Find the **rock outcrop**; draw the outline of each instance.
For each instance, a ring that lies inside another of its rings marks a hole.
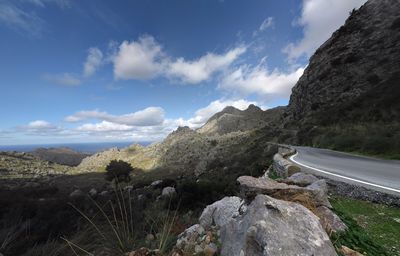
[[[258,178],[247,176],[242,176],[237,179],[241,189],[241,197],[226,197],[207,206],[203,211],[199,219],[199,223],[189,228],[178,236],[177,248],[186,253],[203,252],[206,247],[204,234],[208,232],[213,237],[217,236],[221,246],[218,250],[224,256],[237,256],[250,255],[254,256],[281,255],[337,255],[329,237],[331,233],[346,231],[348,227],[343,222],[330,208],[330,204],[328,200],[326,182],[310,174],[302,173],[297,173],[279,183],[265,176]]]
[[[312,56],[306,69],[297,84],[293,87],[282,128],[296,130],[296,136],[287,136],[283,133],[281,142],[311,145],[378,154],[397,154],[400,149],[400,144],[396,143],[400,137],[400,85],[400,72],[398,63],[400,58],[400,2],[395,0],[370,0],[357,10],[353,10],[344,25],[334,32],[331,38],[318,48]]]
[[[398,61],[400,57],[400,2],[395,0],[370,0],[358,10],[354,10],[344,25],[335,32],[330,39],[323,43],[311,58],[308,66],[292,91],[288,108],[291,118],[298,121],[310,118],[316,121],[325,121],[332,123],[346,119],[351,121],[360,120],[370,121],[374,119],[381,121],[391,121],[400,119],[400,103],[398,99],[400,95],[400,88],[398,84],[400,80],[400,72],[398,68]]]
[[[189,252],[204,252],[207,243],[203,242],[210,240],[205,238],[207,232],[211,238],[217,236],[221,244],[221,255],[226,256],[258,255],[262,256],[271,255],[336,255],[335,251],[329,237],[322,226],[319,218],[301,204],[275,199],[266,195],[259,194],[249,204],[245,204],[243,199],[236,197],[226,197],[208,206],[203,212],[200,218],[200,223],[189,228],[178,236],[177,248]]]
[[[258,195],[247,208],[247,210],[241,217],[232,220],[221,228],[222,255],[238,256],[245,255],[261,256],[278,255],[337,255],[328,236],[322,227],[317,217],[306,208],[299,204],[275,199],[265,195]]]

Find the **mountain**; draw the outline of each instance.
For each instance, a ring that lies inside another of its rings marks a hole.
[[[113,149],[85,158],[77,168],[82,171],[103,170],[110,160],[117,159],[128,161],[134,166],[143,170],[166,169],[199,176],[217,169],[243,168],[249,170],[248,162],[250,158],[256,165],[262,163],[268,149],[268,141],[316,146],[375,154],[395,155],[400,151],[400,71],[399,67],[400,53],[400,2],[392,0],[370,0],[358,10],[353,10],[344,25],[340,28],[316,51],[304,73],[294,87],[287,107],[279,107],[264,111],[253,105],[242,111],[232,107],[227,107],[210,118],[203,126],[196,130],[185,127],[178,128],[163,141],[146,147],[136,145],[121,150]]]
[[[78,152],[66,147],[60,147],[58,148],[39,148],[30,153],[34,154],[33,155],[45,161],[47,161],[63,165],[72,166],[76,166],[80,164],[82,160],[88,156],[90,155]]]
[[[268,143],[275,137],[276,130],[266,126],[269,120],[279,118],[282,108],[264,111],[252,104],[247,110],[241,111],[232,107],[226,108],[209,119],[205,125],[197,130],[193,130],[188,127],[180,127],[169,135],[161,142],[144,147],[139,145],[133,145],[124,149],[111,149],[86,158],[82,162],[76,169],[80,172],[104,171],[105,167],[111,160],[115,159],[127,161],[134,167],[146,172],[150,171],[159,170],[172,173],[198,177],[214,173],[220,176],[227,172],[234,178],[237,173],[261,172],[274,152],[274,146]]]
[[[400,2],[395,0],[370,0],[359,9],[353,11],[343,26],[333,33],[332,37],[319,47],[312,57],[306,70],[292,90],[289,104],[285,113],[285,128],[297,129],[297,136],[288,142],[325,147],[332,147],[343,150],[370,152],[375,154],[385,151],[391,153],[400,151],[400,70],[399,66],[400,54]]]
[[[255,129],[263,127],[268,125],[272,123],[276,123],[282,115],[285,107],[279,107],[271,109],[264,111],[260,108],[252,104],[246,109],[242,111],[230,106],[217,113],[210,118],[202,127],[197,130],[199,133],[206,134],[216,134],[221,135],[237,131],[246,131]]]

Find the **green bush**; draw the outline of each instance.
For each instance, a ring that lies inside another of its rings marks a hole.
[[[105,179],[109,181],[111,181],[115,179],[117,181],[129,181],[130,179],[130,174],[133,170],[133,167],[128,163],[121,160],[113,160],[107,165],[106,170]]]

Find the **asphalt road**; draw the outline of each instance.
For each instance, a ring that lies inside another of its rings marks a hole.
[[[384,160],[367,157],[358,156],[326,149],[320,149],[308,147],[295,147],[298,153],[290,158],[290,160],[304,167],[315,174],[329,178],[363,186],[380,191],[388,192],[392,194],[400,195],[400,161],[396,160]]]

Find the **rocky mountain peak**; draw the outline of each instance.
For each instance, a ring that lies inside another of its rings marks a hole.
[[[249,112],[262,112],[262,109],[259,107],[253,104],[250,104],[246,110],[244,111]]]

